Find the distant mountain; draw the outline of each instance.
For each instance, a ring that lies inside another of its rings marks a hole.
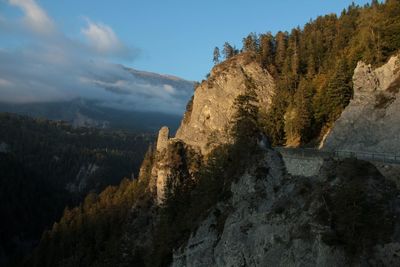
[[[110,97],[83,96],[70,100],[48,102],[12,103],[0,99],[0,112],[10,112],[30,116],[36,118],[44,118],[52,120],[62,120],[70,123],[75,127],[93,127],[105,129],[122,129],[137,132],[154,132],[164,125],[168,125],[172,130],[176,130],[181,119],[181,115],[177,115],[184,111],[185,104],[190,98],[193,92],[193,82],[184,80],[173,76],[135,70],[121,65],[112,65],[112,68],[105,70],[96,69],[95,73],[88,74],[84,81],[88,87],[94,86],[101,92],[106,92]]]
[[[156,112],[131,111],[102,106],[100,101],[79,98],[70,101],[16,104],[0,102],[0,112],[9,112],[29,116],[35,118],[43,118],[53,120],[61,120],[69,123],[75,127],[92,127],[106,129],[117,129],[128,130],[136,132],[156,132],[163,124],[170,125],[173,129],[177,129],[181,116]]]

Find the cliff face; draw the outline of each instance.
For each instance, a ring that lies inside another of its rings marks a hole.
[[[245,53],[234,57],[214,67],[208,79],[196,88],[193,98],[189,103],[188,107],[180,126],[176,134],[175,138],[169,138],[168,134],[168,130],[165,126],[160,130],[157,142],[157,154],[155,163],[152,171],[153,181],[153,189],[157,194],[157,200],[160,204],[165,196],[165,188],[167,184],[175,179],[174,171],[172,166],[176,166],[171,160],[171,153],[176,154],[177,145],[184,146],[183,151],[179,152],[181,160],[190,162],[196,165],[200,164],[198,159],[208,154],[211,150],[219,145],[231,142],[230,131],[236,110],[234,103],[235,99],[240,95],[245,93],[249,90],[254,90],[257,96],[260,111],[266,111],[271,103],[271,99],[275,92],[275,84],[271,75],[263,69],[254,59],[252,54]],[[185,173],[187,173],[188,179],[193,179],[192,174],[195,169],[192,165],[189,169],[185,166]],[[197,155],[195,160],[186,157],[185,153],[196,154]]]
[[[335,124],[324,145],[324,149],[333,150],[368,151],[386,153],[398,153],[400,150],[400,81],[400,58],[397,56],[391,58],[386,64],[374,70],[370,65],[360,62],[354,72],[353,80],[354,92],[354,96],[350,103],[343,112]]]
[[[284,164],[278,153],[271,150],[266,150],[262,159],[258,160],[237,182],[231,185],[232,197],[228,200],[217,204],[184,246],[175,252],[172,266],[335,266],[400,266],[399,256],[400,244],[394,233],[394,229],[400,225],[395,219],[398,213],[392,205],[398,205],[395,186],[381,175],[374,166],[368,163],[350,160],[342,162],[326,161],[318,174],[311,177],[291,176],[285,171]]]
[[[396,232],[400,225],[396,218],[400,215],[397,185],[385,178],[373,164],[356,160],[335,161],[321,158],[307,166],[305,172],[289,174],[281,155],[264,144],[249,162],[244,172],[230,186],[231,195],[213,206],[184,245],[174,251],[172,266],[352,266],[356,265],[389,266],[400,265],[400,240]],[[275,90],[274,82],[271,76],[260,68],[249,55],[244,54],[233,58],[214,68],[209,78],[197,88],[175,138],[168,137],[168,128],[162,128],[159,133],[156,156],[152,169],[152,187],[157,196],[157,203],[162,204],[175,185],[186,179],[193,179],[212,149],[231,142],[230,132],[235,112],[234,99],[250,88],[256,92],[260,109],[268,109]],[[360,62],[354,73],[354,97],[340,118],[326,141],[325,149],[345,149],[387,151],[398,149],[399,138],[395,133],[400,131],[398,120],[399,99],[400,61],[395,56],[385,65],[375,70]],[[319,165],[311,171],[312,165]]]
[[[229,130],[235,110],[234,101],[237,96],[244,93],[251,87],[257,94],[259,101],[259,106],[261,111],[266,111],[271,103],[271,99],[275,92],[275,84],[271,75],[260,67],[260,65],[256,63],[251,54],[245,53],[230,59],[216,66],[211,72],[208,80],[203,82],[195,91],[194,96],[188,108],[180,127],[177,132],[176,137],[191,146],[200,148],[203,154],[207,154],[210,150],[219,144],[229,143]]]

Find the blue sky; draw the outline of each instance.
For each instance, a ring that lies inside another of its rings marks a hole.
[[[215,46],[221,46],[226,41],[241,47],[241,39],[250,32],[262,33],[268,31],[289,30],[294,27],[300,26],[319,15],[335,12],[337,13],[353,2],[349,0],[308,0],[304,1],[292,0],[269,1],[261,0],[248,1],[242,0],[219,1],[213,0],[192,1],[184,0],[143,0],[139,1],[131,0],[95,0],[36,0],[37,5],[43,9],[59,30],[71,38],[84,39],[82,29],[88,22],[99,23],[110,27],[120,42],[128,49],[134,50],[133,55],[116,57],[109,59],[138,69],[174,75],[191,80],[201,80],[212,66],[212,51]],[[14,20],[24,15],[16,5],[10,5],[8,0],[0,0],[0,17]],[[21,46],[30,39],[18,37],[5,39],[0,37],[0,46]],[[359,0],[354,2],[361,5],[371,1]]]
[[[283,0],[277,1],[213,0],[194,1],[182,0],[112,0],[0,0],[0,102],[21,103],[63,101],[79,98],[95,99],[102,105],[131,110],[150,110],[168,113],[181,114],[193,92],[192,83],[171,83],[164,78],[147,80],[133,75],[118,64],[141,70],[177,76],[190,81],[201,81],[212,67],[212,52],[215,46],[221,47],[226,40],[240,49],[242,38],[251,32],[261,33],[269,31],[275,33],[279,30],[286,30],[303,25],[311,19],[332,12],[339,13],[351,4],[351,0]],[[364,0],[357,0],[356,4],[363,5],[370,1]]]

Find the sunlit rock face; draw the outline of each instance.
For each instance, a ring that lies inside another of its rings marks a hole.
[[[398,55],[390,59],[387,63],[380,67],[375,69],[363,62],[359,62],[353,76],[354,96],[335,124],[324,145],[324,149],[335,150],[365,151],[387,153],[398,153],[400,149],[400,59]]]
[[[182,143],[185,151],[183,156],[190,151],[197,153],[199,157],[205,156],[214,148],[219,145],[231,142],[230,131],[236,110],[234,103],[236,97],[253,89],[257,95],[259,108],[264,113],[269,107],[271,103],[271,99],[275,92],[275,84],[272,76],[255,61],[252,54],[245,53],[234,57],[214,67],[207,81],[203,81],[195,90],[193,98],[188,104],[187,110],[176,134],[175,138],[169,138],[169,133],[168,128],[164,127],[160,129],[157,144],[157,157],[152,172],[152,185],[157,195],[157,202],[161,204],[165,194],[165,188],[168,182],[174,179],[174,173],[170,157],[175,153],[176,145]],[[185,168],[189,176],[193,171],[191,167]]]
[[[229,142],[229,130],[235,111],[234,101],[237,96],[244,93],[251,88],[255,91],[258,97],[260,110],[265,112],[271,104],[271,99],[275,91],[275,84],[272,76],[253,60],[253,55],[245,53],[234,57],[214,67],[207,81],[203,81],[196,89],[192,101],[188,103],[188,108],[180,127],[177,132],[176,137],[189,145],[199,147],[204,155],[217,145]]]
[[[157,144],[157,151],[160,151],[167,148],[169,137],[169,128],[165,126],[161,128],[158,135]]]

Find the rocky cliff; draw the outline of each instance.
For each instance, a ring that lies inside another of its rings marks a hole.
[[[343,150],[386,153],[398,153],[400,150],[400,81],[400,59],[398,55],[390,59],[387,63],[380,67],[375,69],[363,62],[359,62],[354,72],[353,80],[354,96],[335,124],[323,145],[324,149],[331,150]]]
[[[261,158],[239,178],[237,182],[231,185],[232,196],[226,201],[218,203],[188,240],[187,244],[174,252],[173,266],[322,266],[399,266],[400,239],[394,232],[400,225],[396,218],[399,214],[397,193],[394,184],[388,181],[369,163],[351,160],[339,162],[326,161],[318,174],[312,177],[292,176],[287,173],[281,158],[274,150],[266,150]],[[218,227],[221,223],[221,216],[223,226]]]
[[[234,57],[214,67],[209,76],[208,80],[204,81],[196,88],[193,98],[188,104],[186,113],[176,134],[175,138],[169,138],[168,130],[165,126],[160,130],[157,142],[157,152],[156,161],[152,171],[153,190],[157,192],[157,199],[160,204],[165,196],[165,187],[170,179],[174,178],[172,166],[176,166],[171,161],[171,154],[184,153],[175,151],[179,143],[184,147],[184,151],[192,151],[191,154],[197,153],[199,159],[209,153],[214,148],[220,145],[230,143],[232,139],[230,135],[230,130],[234,123],[234,116],[237,107],[234,104],[235,100],[239,95],[244,94],[250,90],[254,90],[257,96],[259,109],[263,111],[267,110],[271,103],[271,99],[275,92],[275,84],[271,75],[254,60],[254,55],[250,53],[245,53]],[[184,170],[190,177],[193,172],[191,168]],[[196,166],[200,164],[196,158]],[[193,160],[185,158],[188,162]]]
[[[196,89],[193,98],[189,104],[180,127],[177,132],[176,137],[189,145],[200,148],[203,154],[207,154],[213,148],[219,144],[229,143],[229,130],[232,125],[233,116],[236,110],[234,103],[236,97],[244,93],[251,88],[257,94],[259,101],[259,106],[261,111],[266,111],[271,103],[271,99],[275,92],[275,84],[272,76],[259,65],[254,59],[252,54],[245,53],[227,60],[213,68],[207,81],[203,81]]]
[[[359,266],[363,265],[380,266],[399,266],[400,237],[396,233],[400,225],[396,219],[400,215],[397,185],[385,178],[373,164],[356,160],[335,161],[330,159],[318,159],[318,169],[303,176],[289,174],[281,155],[267,146],[263,146],[248,163],[244,172],[230,186],[230,197],[215,204],[184,245],[174,251],[172,266]],[[207,156],[212,149],[230,142],[229,132],[235,112],[234,99],[249,88],[254,88],[262,108],[267,109],[275,88],[273,78],[246,55],[241,55],[215,67],[208,80],[203,82],[197,89],[175,138],[169,138],[165,128],[160,131],[157,147],[157,159],[152,171],[158,203],[162,203],[166,195],[166,184],[178,183],[176,177],[193,179],[196,169],[192,166],[201,166],[202,156],[193,161],[193,155]],[[361,138],[375,138],[380,141],[385,136],[394,137],[389,142],[399,144],[389,122],[395,118],[396,98],[398,91],[398,58],[392,58],[389,63],[374,71],[367,65],[360,63],[355,71],[354,78],[355,93],[354,98],[337,123],[326,143],[326,149],[337,148],[344,144],[362,146]],[[368,134],[359,130],[351,135],[349,125],[356,127],[377,127],[378,118],[370,115],[383,113],[387,118],[385,132],[375,132],[376,128],[369,128]],[[347,116],[351,117],[352,123],[348,122]],[[385,152],[387,147],[380,145]]]

